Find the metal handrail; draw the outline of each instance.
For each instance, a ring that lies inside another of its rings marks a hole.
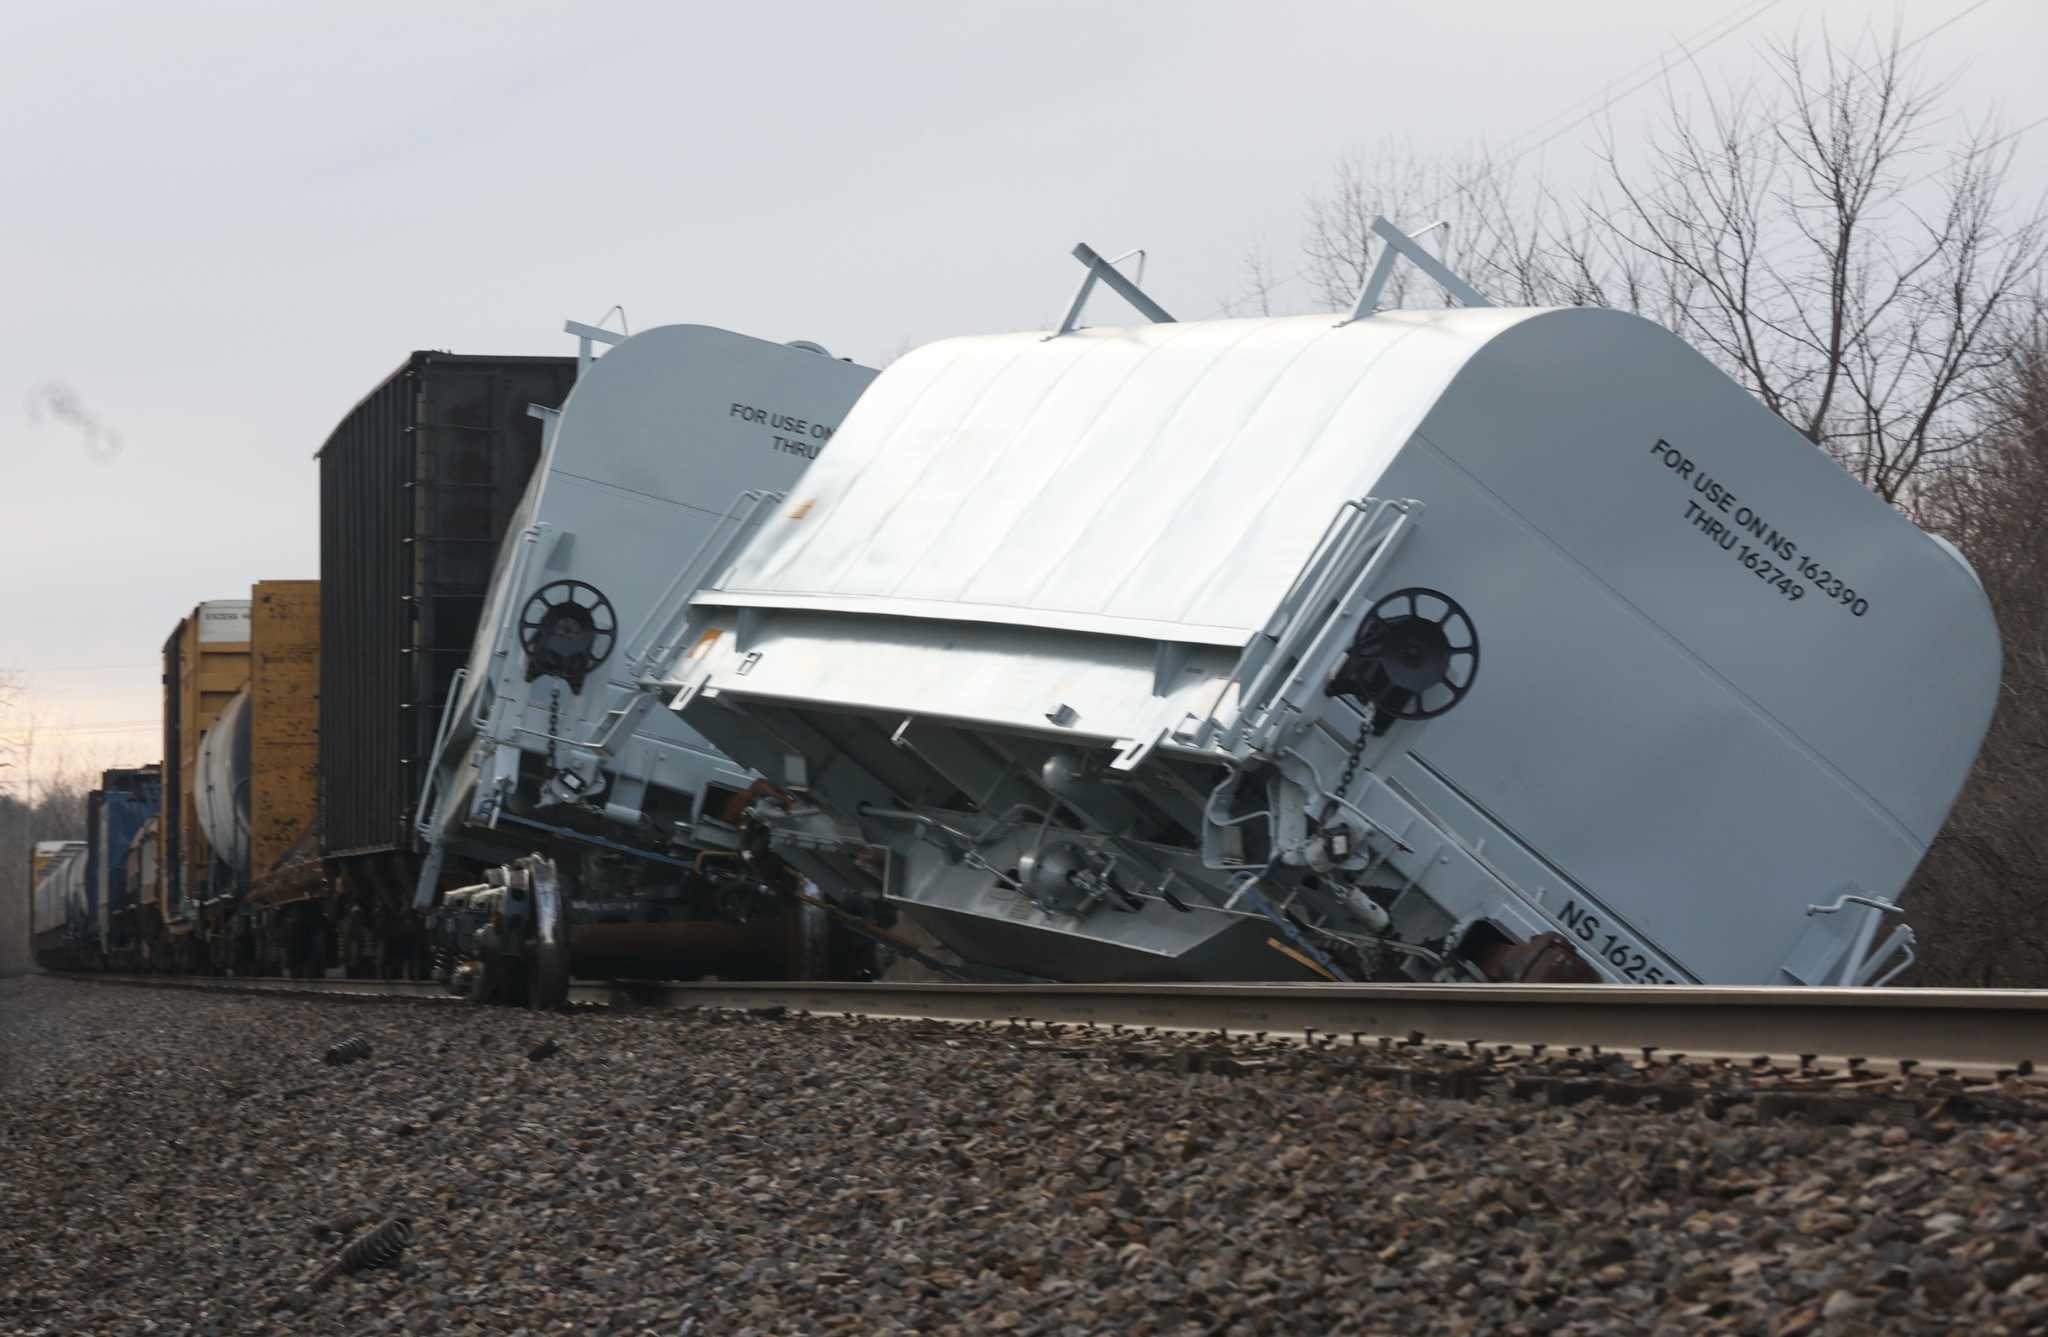
[[[697,591],[712,560],[731,543],[732,538],[754,523],[764,504],[773,506],[783,501],[785,493],[751,489],[738,494],[637,627],[627,645],[627,666],[631,677],[638,679],[652,662],[666,658],[674,649],[667,641],[673,635],[679,618],[686,622],[689,598]]]
[[[469,670],[467,664],[457,670],[451,677],[434,744],[430,753],[415,811],[414,831],[423,836],[429,834],[432,823],[429,802],[437,783],[440,755],[450,731],[462,684],[466,681]]]
[[[1270,728],[1275,705],[1285,701],[1295,681],[1319,673],[1335,640],[1364,612],[1360,596],[1412,522],[1420,503],[1367,498],[1342,504],[1334,529],[1311,555],[1277,609],[1285,614],[1285,623],[1270,649],[1260,650],[1250,643],[1216,698],[1197,736],[1205,741],[1215,733],[1215,716],[1232,685],[1242,682],[1256,655],[1262,654],[1255,674],[1240,692],[1234,720],[1221,733],[1221,744],[1234,752],[1247,745],[1248,735]],[[1321,613],[1341,585],[1342,592],[1334,596],[1335,614]],[[1382,529],[1381,521],[1391,513],[1395,518]]]

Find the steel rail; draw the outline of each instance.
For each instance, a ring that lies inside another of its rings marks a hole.
[[[1407,1039],[1419,1034],[1429,1041],[1640,1051],[1645,1048],[1698,1058],[1813,1055],[1833,1059],[1913,1060],[1932,1068],[1979,1071],[2016,1068],[2031,1060],[2048,1068],[2048,991],[1842,988],[1745,988],[1673,986],[1282,984],[1065,984],[625,982],[577,981],[570,986],[570,1003],[628,1008],[785,1008],[791,1011],[963,1022],[1029,1021],[1194,1031]],[[233,991],[454,1000],[435,982],[81,975],[74,978]]]
[[[211,976],[44,971],[45,975],[70,980],[154,988],[240,993],[259,993],[372,999],[417,998],[433,1001],[462,1002],[437,981],[421,980]]]
[[[1990,990],[1567,985],[1203,984],[997,985],[784,982],[752,984],[583,985],[572,989],[572,1001],[683,1007],[787,1007],[793,1010],[975,1022],[1013,1019],[1190,1030],[1407,1038],[1419,1033],[1429,1041],[1662,1051],[1700,1057],[1800,1056],[1916,1061],[1927,1066],[1977,1070],[2016,1067],[2029,1059],[2048,1067],[2048,991]]]

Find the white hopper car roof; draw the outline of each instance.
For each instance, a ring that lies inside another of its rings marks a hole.
[[[1238,647],[1265,623],[1344,498],[1419,498],[1428,508],[1382,585],[1442,588],[1470,610],[1485,651],[1478,686],[1460,707],[1412,730],[1411,751],[1501,832],[1600,898],[1707,978],[1755,978],[1752,913],[1772,916],[1774,941],[1797,930],[1783,916],[1846,888],[1895,895],[1945,817],[1981,743],[1999,680],[1999,644],[1986,599],[1966,568],[1667,330],[1599,309],[1393,312],[1346,324],[1324,316],[950,339],[907,354],[870,386],[823,457],[701,604],[850,612]],[[1722,931],[1702,933],[1699,906],[1713,905]],[[901,706],[944,714],[927,695]]]

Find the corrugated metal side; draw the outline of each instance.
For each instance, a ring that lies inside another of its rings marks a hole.
[[[346,415],[321,451],[320,851],[327,858],[413,848],[411,813],[451,677],[468,656],[500,542],[540,453],[541,423],[526,413],[529,403],[558,408],[574,381],[575,359],[417,353]]]
[[[253,882],[267,875],[314,821],[317,812],[320,602],[319,581],[260,581],[252,591],[250,782],[249,804],[250,840],[249,876]]]

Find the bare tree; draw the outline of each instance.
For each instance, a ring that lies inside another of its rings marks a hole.
[[[2008,206],[2011,145],[1985,127],[1944,148],[1937,143],[1953,83],[1926,77],[1896,33],[1848,47],[1824,39],[1816,52],[1796,43],[1770,48],[1766,83],[1733,89],[1666,84],[1662,123],[1637,162],[1606,140],[1604,184],[1566,231],[1551,231],[1547,260],[1553,284],[1581,300],[1624,306],[1662,320],[1712,356],[1770,407],[1890,502],[1907,502],[1915,485],[1969,444],[1983,426],[1985,399],[2001,375],[2004,327],[2025,302],[2048,247],[2043,209]]]
[[[1218,307],[1220,313],[1230,317],[1249,316],[1270,317],[1278,313],[1278,291],[1286,279],[1276,275],[1270,251],[1263,241],[1256,240],[1246,246],[1239,260],[1239,291],[1221,301]]]
[[[1925,75],[1896,31],[1884,38],[1770,47],[1762,83],[1723,90],[1702,79],[1665,81],[1663,107],[1645,149],[1628,155],[1610,128],[1600,155],[1600,181],[1585,197],[1568,198],[1518,175],[1514,161],[1479,155],[1437,162],[1393,146],[1338,162],[1328,189],[1309,201],[1303,243],[1304,273],[1330,308],[1354,301],[1380,249],[1370,223],[1378,213],[1413,231],[1444,221],[1431,249],[1496,301],[1514,304],[1587,304],[1631,310],[1674,328],[1885,499],[1908,505],[1916,482],[1942,467],[1981,432],[2013,313],[2025,309],[2048,249],[2048,214],[2010,204],[2011,140],[1984,126],[1942,145],[1954,83]],[[1395,307],[1448,301],[1424,277],[1398,266],[1384,300]]]
[[[1907,904],[1926,944],[1920,983],[2040,987],[2048,984],[2048,932],[2038,910],[2048,892],[2048,530],[2039,521],[2048,510],[2048,327],[2039,326],[2010,359],[2010,374],[1998,394],[1999,424],[1956,466],[1927,481],[1920,499],[1925,518],[1955,541],[1970,558],[2000,625],[2004,662],[1997,711],[1970,781],[1915,879]]]
[[[36,841],[48,839],[84,839],[86,779],[46,766],[40,776],[33,765],[34,725],[24,710],[20,679],[0,671],[0,764],[8,768],[0,771],[0,975],[29,965],[28,899],[31,849]]]
[[[1426,159],[1407,147],[1387,145],[1370,154],[1356,154],[1337,162],[1327,191],[1310,199],[1302,243],[1305,276],[1329,309],[1349,309],[1361,291],[1383,244],[1370,228],[1378,215],[1417,235],[1451,267],[1503,302],[1526,303],[1556,301],[1556,288],[1547,260],[1544,225],[1555,203],[1539,183],[1525,184],[1512,167],[1482,154],[1451,161]],[[1404,265],[1393,270],[1382,298],[1391,308],[1448,301],[1429,280]]]
[[[0,670],[0,790],[12,784],[27,785],[33,741],[33,728],[16,714],[21,708],[23,690],[20,676],[12,670]]]

